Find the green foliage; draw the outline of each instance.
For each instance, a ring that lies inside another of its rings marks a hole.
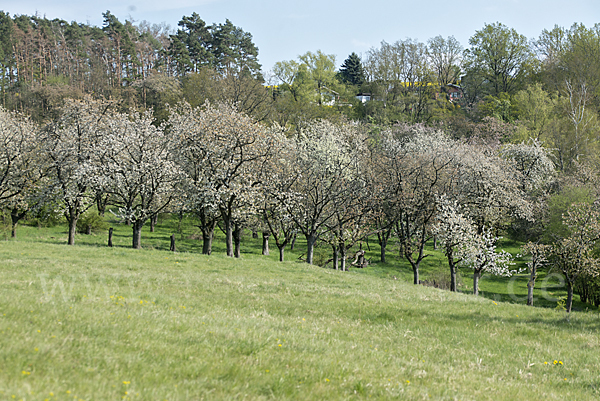
[[[590,204],[594,201],[593,192],[589,188],[578,186],[567,186],[559,192],[553,195],[548,199],[548,223],[546,229],[544,230],[545,242],[551,242],[557,238],[563,238],[569,236],[569,229],[563,223],[563,217],[571,205],[575,203],[586,203]]]
[[[97,211],[90,210],[82,215],[78,220],[76,225],[78,233],[86,234],[97,233],[108,229],[108,224],[103,217],[98,215]]]
[[[521,88],[536,68],[536,59],[526,37],[500,23],[486,24],[481,30],[476,32],[469,40],[471,47],[465,51],[465,69],[467,74],[477,78],[471,85],[474,89],[478,86],[483,87],[483,93],[498,96],[502,93],[512,94]]]
[[[252,40],[252,35],[235,26],[227,19],[224,24],[215,24],[208,26],[195,11],[191,16],[184,16],[179,23],[180,28],[175,35],[171,35],[171,44],[168,51],[173,60],[178,73],[183,76],[187,72],[199,72],[202,68],[210,67],[225,75],[249,72],[254,76],[260,76],[260,65],[258,61],[258,49]]]
[[[63,215],[56,209],[56,205],[48,203],[40,206],[35,210],[33,214],[29,215],[25,223],[32,226],[43,227],[54,227],[63,224],[65,220]]]
[[[511,123],[514,121],[516,112],[514,105],[512,104],[511,97],[506,93],[501,93],[496,96],[489,95],[485,97],[482,103],[478,105],[478,109],[482,116],[483,117],[492,117],[497,119],[502,122]]]

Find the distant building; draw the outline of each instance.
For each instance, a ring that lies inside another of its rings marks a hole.
[[[356,99],[360,100],[363,104],[371,100],[371,94],[369,93],[360,93],[355,96]]]
[[[449,84],[446,88],[446,92],[448,95],[451,102],[457,101],[463,98],[463,92],[461,87],[457,85],[453,84]]]

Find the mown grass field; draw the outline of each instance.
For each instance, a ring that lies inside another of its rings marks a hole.
[[[168,252],[168,236],[176,229],[176,220],[163,221],[156,233],[143,232],[143,251],[129,249],[131,233],[127,226],[116,226],[114,248],[107,248],[105,234],[76,237],[77,246],[67,247],[65,228],[20,227],[17,240],[3,239],[0,251],[0,400],[74,400],[351,399],[479,400],[520,399],[592,400],[600,398],[600,318],[597,309],[582,304],[569,316],[554,308],[557,302],[540,297],[537,308],[523,306],[524,290],[517,279],[510,291],[505,280],[487,278],[480,283],[486,298],[413,285],[405,279],[413,274],[398,261],[343,273],[296,262],[303,244],[283,264],[275,261],[277,255],[260,256],[260,242],[246,236],[241,260],[227,259],[217,238],[213,256],[199,256],[200,246],[189,223],[178,235],[178,253]],[[423,277],[438,275],[442,255],[433,255],[423,267]],[[560,297],[562,289],[549,281],[544,291]],[[462,271],[465,293],[471,285],[467,270]],[[378,252],[371,242],[373,256]]]

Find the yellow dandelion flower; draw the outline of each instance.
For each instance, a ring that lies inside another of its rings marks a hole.
[[[563,362],[561,361],[559,361],[558,364],[563,365]]]
[[[327,382],[331,381],[327,378],[325,378],[325,381]]]
[[[546,361],[543,363],[546,365],[549,363]]]
[[[553,363],[555,365],[559,362],[556,360],[554,360]]]
[[[410,381],[408,380],[406,380],[406,384],[410,384]]]

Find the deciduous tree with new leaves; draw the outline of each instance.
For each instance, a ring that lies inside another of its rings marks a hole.
[[[547,256],[551,250],[551,246],[546,244],[534,243],[530,241],[521,247],[522,250],[525,255],[530,255],[531,259],[526,263],[530,274],[530,278],[527,285],[528,289],[527,300],[527,305],[533,306],[533,292],[537,275],[538,269],[548,264]]]
[[[563,274],[567,287],[566,311],[570,312],[572,307],[574,283],[581,277],[598,277],[600,273],[600,260],[595,253],[595,247],[600,239],[600,212],[597,204],[577,203],[571,206],[563,217],[563,224],[569,229],[569,235],[554,242],[549,253],[549,258],[551,265]]]

